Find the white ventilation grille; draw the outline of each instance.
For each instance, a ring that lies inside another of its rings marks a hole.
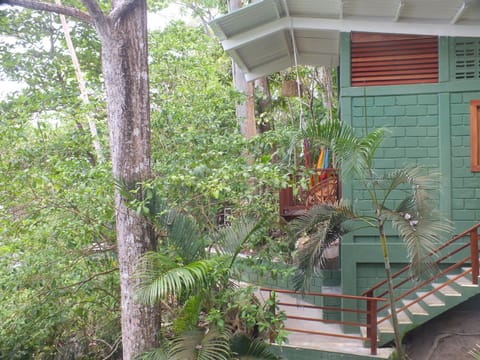
[[[463,80],[480,79],[480,39],[469,39],[464,38],[460,39],[455,39],[455,80]]]

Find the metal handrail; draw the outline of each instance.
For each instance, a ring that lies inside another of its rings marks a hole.
[[[305,317],[290,315],[286,314],[287,318],[293,319],[314,321],[331,324],[335,324],[349,326],[357,326],[366,328],[366,336],[360,336],[349,334],[341,334],[332,332],[316,331],[294,328],[285,328],[285,330],[318,335],[323,336],[328,336],[365,341],[370,342],[370,351],[372,355],[377,355],[377,302],[387,300],[383,298],[368,296],[362,296],[338,294],[314,292],[298,292],[290,290],[276,289],[261,287],[259,291],[268,291],[271,297],[276,293],[281,293],[293,295],[305,296],[326,297],[366,302],[366,310],[359,310],[356,308],[335,308],[306,304],[308,305],[300,305],[296,303],[278,302],[277,305],[290,306],[299,306],[324,310],[331,309],[341,312],[350,312],[362,314],[366,314],[367,322],[351,322]]]
[[[343,313],[347,312],[367,315],[365,323],[359,322],[350,322],[294,316],[288,316],[286,318],[316,321],[326,323],[350,326],[366,327],[366,336],[315,331],[291,328],[285,328],[285,330],[318,335],[360,340],[370,342],[370,351],[372,355],[376,355],[378,346],[377,341],[377,328],[379,324],[391,318],[391,314],[378,318],[379,312],[384,310],[389,306],[378,304],[387,300],[383,297],[388,293],[384,290],[380,295],[374,296],[375,292],[387,284],[387,280],[383,280],[374,285],[360,296],[339,294],[312,292],[300,292],[289,290],[266,288],[260,288],[260,291],[289,294],[294,295],[338,298],[357,302],[366,302],[365,310],[359,310],[359,306],[352,308],[336,308],[306,304],[301,306],[304,307],[325,310],[335,310]],[[479,274],[479,247],[478,242],[479,238],[478,231],[480,224],[477,224],[457,235],[428,254],[425,259],[435,256],[452,244],[456,244],[462,239],[469,235],[470,241],[457,247],[446,254],[436,259],[432,264],[439,265],[466,248],[470,248],[470,255],[454,263],[443,270],[416,284],[411,288],[403,292],[394,299],[397,302],[404,299],[409,295],[467,263],[472,264],[470,268],[458,274],[431,290],[413,300],[407,304],[395,310],[398,314],[423,300],[427,297],[438,292],[445,287],[468,274],[472,276],[472,284],[477,285]],[[412,268],[410,264],[392,275],[392,279],[397,279]],[[394,290],[416,278],[413,274],[395,284]],[[278,302],[279,305],[288,306],[299,306],[297,303]]]
[[[478,231],[480,224],[477,224],[457,235],[425,256],[426,260],[431,257],[436,256],[450,245],[456,244],[462,239],[469,236],[470,240],[468,243],[462,244],[444,255],[435,260],[432,264],[437,265],[444,263],[463,250],[469,248],[469,254],[462,259],[446,267],[444,270],[437,272],[420,282],[415,282],[414,286],[405,290],[394,298],[395,303],[406,298],[411,294],[442,277],[465,264],[470,263],[472,267],[458,274],[453,277],[423,294],[415,298],[415,300],[409,300],[409,303],[395,310],[399,313],[418,303],[430,295],[437,293],[442,289],[468,274],[471,274],[471,280],[474,285],[478,285],[479,269],[479,260]],[[379,296],[382,297],[386,295],[388,291],[383,290],[380,294],[375,295],[375,291],[379,290],[387,284],[387,279],[377,283],[369,289],[361,294],[364,296]],[[402,286],[415,279],[415,275],[411,275],[394,284],[393,288],[398,289]],[[392,275],[392,279],[397,279],[403,274],[411,270],[411,263]],[[377,325],[391,318],[393,316],[390,314],[377,319]],[[382,305],[375,310],[379,313],[388,308],[388,305]]]
[[[425,259],[436,255],[442,250],[461,239],[475,231],[480,227],[480,224],[478,224],[473,226],[461,233],[455,236],[451,239],[426,255]],[[436,260],[434,263],[438,264],[442,261],[448,258],[457,253],[468,246],[466,243],[465,245],[458,249],[446,255],[441,258]],[[370,289],[363,292],[362,295],[366,296],[366,294],[372,290],[374,291],[387,283],[386,279],[374,284]],[[392,279],[398,277],[407,271],[411,270],[411,265],[409,264],[404,267],[392,275]],[[415,277],[411,276],[407,281]]]

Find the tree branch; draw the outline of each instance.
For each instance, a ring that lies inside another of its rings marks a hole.
[[[111,21],[113,25],[115,23],[135,4],[136,0],[124,0],[117,6],[113,9],[109,15]]]
[[[93,20],[93,22],[96,28],[99,33],[99,35],[105,34],[108,28],[108,23],[107,19],[101,9],[96,0],[81,0],[83,4],[84,4]]]
[[[54,4],[35,0],[0,0],[0,5],[4,4],[6,5],[17,6],[34,10],[46,11],[64,15],[72,17],[89,24],[92,24],[92,18],[86,13],[76,8],[67,6]]]
[[[70,288],[77,287],[74,292],[78,292],[81,287],[90,281],[100,276],[106,275],[119,270],[116,266],[115,268],[110,269],[102,272],[96,273],[92,275],[87,278],[72,284],[65,286],[57,288],[57,290],[64,290]]]

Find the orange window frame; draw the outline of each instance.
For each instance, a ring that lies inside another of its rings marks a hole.
[[[480,100],[471,100],[470,103],[470,163],[472,172],[480,172]]]

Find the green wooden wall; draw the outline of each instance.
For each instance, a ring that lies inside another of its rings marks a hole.
[[[384,145],[379,149],[375,165],[379,171],[387,171],[408,165],[423,165],[430,171],[441,172],[441,188],[436,197],[440,208],[446,216],[453,220],[457,231],[461,231],[480,221],[480,173],[471,173],[470,168],[470,127],[469,102],[473,99],[480,99],[480,79],[462,80],[455,80],[454,38],[439,38],[439,84],[356,87],[350,87],[350,52],[349,33],[343,33],[341,39],[340,90],[340,112],[342,120],[352,125],[360,133],[365,132],[365,128],[385,127],[390,130]],[[377,236],[371,229],[345,236],[342,240],[341,255],[342,289],[345,294],[358,294],[383,278],[383,263]],[[365,191],[356,180],[343,178],[342,190],[344,198],[354,201],[357,208],[366,212],[371,210],[371,204]],[[399,268],[407,262],[405,248],[392,229],[388,229],[391,259],[393,268]]]

